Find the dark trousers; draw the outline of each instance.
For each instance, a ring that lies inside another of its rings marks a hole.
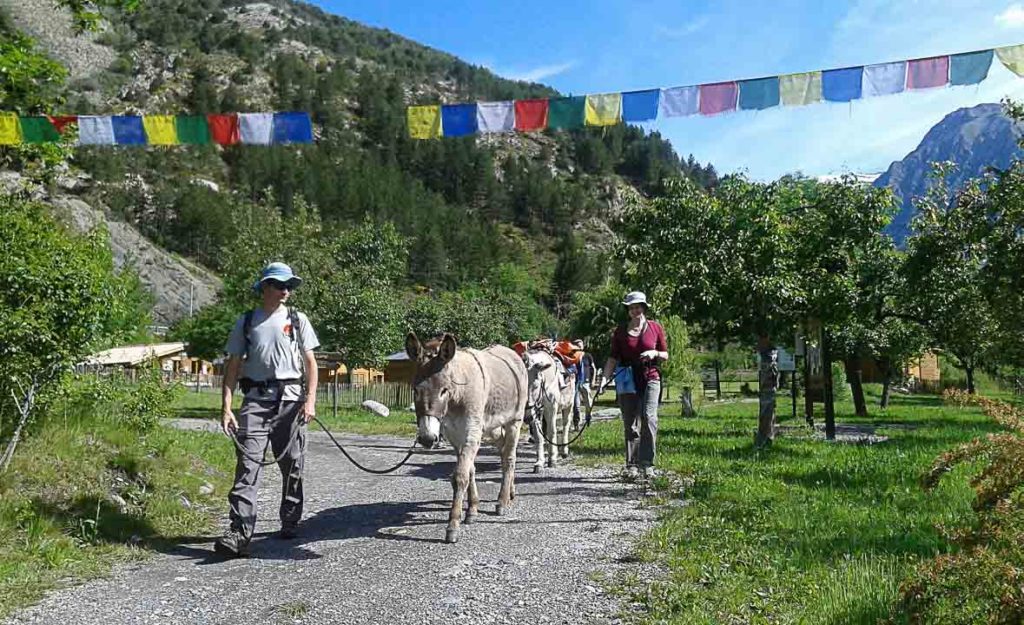
[[[301,518],[303,507],[303,474],[306,426],[302,423],[295,435],[299,438],[282,457],[282,452],[288,445],[295,420],[300,418],[302,402],[263,402],[246,399],[238,415],[238,441],[252,457],[262,457],[268,442],[275,457],[283,479],[280,517],[282,524],[296,524]],[[232,529],[238,530],[248,539],[253,535],[256,523],[258,486],[261,467],[236,449],[236,467],[234,485],[228,496],[230,510],[229,515]]]

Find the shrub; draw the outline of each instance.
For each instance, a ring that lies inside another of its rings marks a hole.
[[[924,478],[925,488],[932,488],[957,465],[974,463],[981,467],[970,480],[977,494],[973,506],[978,516],[978,524],[969,528],[941,528],[963,549],[958,553],[940,556],[922,565],[901,590],[903,607],[911,623],[993,623],[1004,624],[1024,622],[1024,492],[1020,489],[1024,481],[1024,411],[1007,403],[969,394],[960,390],[948,390],[943,394],[946,401],[961,407],[977,406],[1007,430],[968,442],[940,456]]]
[[[143,376],[136,386],[128,388],[124,395],[118,419],[126,425],[135,430],[142,432],[148,431],[158,424],[161,419],[168,418],[173,415],[172,407],[176,399],[184,392],[184,388],[178,383],[165,383],[158,370],[154,369]]]

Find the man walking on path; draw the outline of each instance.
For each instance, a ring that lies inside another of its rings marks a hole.
[[[303,507],[303,472],[306,425],[315,415],[315,402],[318,379],[313,350],[319,347],[319,341],[306,315],[285,305],[289,296],[302,282],[285,263],[274,262],[266,266],[252,288],[263,298],[261,306],[242,315],[235,323],[226,346],[228,360],[222,386],[222,427],[226,435],[234,435],[246,453],[236,450],[236,467],[234,485],[228,496],[230,530],[215,542],[215,551],[230,556],[246,556],[255,527],[257,495],[260,466],[254,459],[262,457],[269,442],[283,478],[283,489],[280,507],[281,538],[295,538]],[[237,421],[232,409],[233,390],[237,381],[244,395]]]

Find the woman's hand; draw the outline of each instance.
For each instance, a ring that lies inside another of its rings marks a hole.
[[[647,350],[641,353],[641,359],[649,361],[650,360],[654,360],[659,358],[661,354],[658,350],[652,350]]]

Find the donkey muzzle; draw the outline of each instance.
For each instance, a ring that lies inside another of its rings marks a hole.
[[[417,442],[425,448],[430,449],[440,440],[440,418],[433,416],[425,416],[421,421],[418,429],[417,438]]]

